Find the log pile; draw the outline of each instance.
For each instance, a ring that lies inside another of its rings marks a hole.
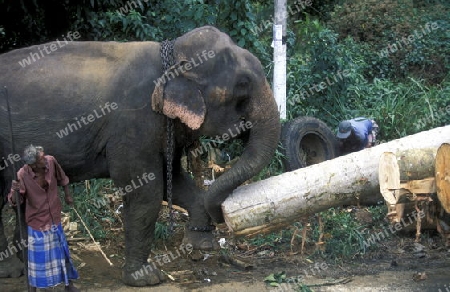
[[[432,148],[418,149],[413,149],[402,151],[396,153],[390,152],[381,153],[378,172],[379,176],[380,191],[388,207],[388,218],[393,222],[399,222],[404,215],[405,204],[409,202],[422,200],[431,201],[430,195],[436,192],[434,176],[435,161],[436,157],[437,147]]]
[[[388,218],[393,225],[406,219],[406,217],[416,212],[424,215],[416,217],[416,242],[420,242],[421,230],[435,228],[441,233],[447,244],[449,244],[450,234],[450,230],[446,231],[442,226],[447,226],[445,222],[445,210],[443,209],[440,201],[436,195],[437,192],[435,175],[440,175],[436,168],[438,164],[438,159],[449,159],[450,157],[445,158],[440,154],[447,144],[442,144],[439,148],[415,149],[396,153],[388,152],[383,153],[380,158],[379,169],[379,175],[380,191],[383,196],[388,207]],[[446,164],[441,165],[441,173],[447,173]],[[446,184],[438,191],[448,191]]]
[[[332,207],[353,204],[361,200],[384,200],[380,193],[380,187],[378,174],[380,157],[382,153],[387,152],[397,153],[411,149],[426,148],[436,149],[442,144],[450,141],[450,126],[445,126],[402,138],[320,163],[313,165],[248,185],[239,187],[221,204],[226,224],[235,235],[253,236],[261,233],[265,233],[279,229],[303,218]],[[423,176],[423,172],[430,171],[426,167],[416,173],[416,166],[405,171],[402,175],[411,179]],[[442,172],[440,180],[443,184],[450,183],[450,176]],[[423,160],[429,159],[429,155],[424,155]],[[415,186],[409,185],[408,188],[425,186]]]

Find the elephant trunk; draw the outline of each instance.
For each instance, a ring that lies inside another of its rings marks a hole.
[[[278,145],[281,127],[279,115],[276,104],[271,91],[267,83],[263,89],[263,102],[255,103],[252,110],[250,112],[254,114],[247,119],[252,123],[247,144],[240,158],[232,168],[221,176],[214,182],[206,193],[205,202],[205,206],[213,221],[220,223],[224,221],[221,206],[222,202],[230,195],[235,188],[247,180],[258,174],[271,160]]]

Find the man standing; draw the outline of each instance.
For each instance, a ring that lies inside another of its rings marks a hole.
[[[374,120],[371,120],[364,117],[361,117],[353,119],[343,121],[339,123],[337,137],[340,142],[341,155],[347,154],[351,152],[359,151],[365,148],[369,148],[375,144],[376,135],[378,131],[378,126]]]
[[[45,155],[42,147],[30,145],[24,151],[23,160],[25,164],[17,173],[18,181],[13,181],[11,191],[8,197],[11,204],[16,205],[14,192],[19,191],[21,203],[25,201],[25,220],[28,232],[28,279],[32,292],[40,288],[46,288],[55,286],[61,283],[65,283],[65,291],[79,291],[73,284],[71,280],[79,278],[70,256],[69,249],[61,223],[61,215],[62,205],[58,193],[58,186],[64,186],[65,200],[67,204],[72,205],[73,201],[68,187],[69,179],[53,156]]]

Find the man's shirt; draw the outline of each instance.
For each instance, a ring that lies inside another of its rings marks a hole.
[[[29,165],[25,165],[18,171],[17,176],[19,181],[20,187],[19,191],[21,195],[25,200],[25,218],[27,225],[36,230],[48,230],[52,224],[59,224],[61,221],[61,214],[62,206],[60,198],[58,194],[58,186],[65,186],[69,184],[69,179],[65,174],[63,170],[54,157],[46,154],[45,158],[46,162],[45,171],[45,180],[48,185],[45,189],[40,186],[37,179],[37,176]]]
[[[350,120],[350,122],[352,126],[354,134],[357,138],[359,147],[358,150],[361,150],[365,148],[365,147],[368,143],[368,136],[372,131],[372,124],[371,120],[367,119],[358,118]]]

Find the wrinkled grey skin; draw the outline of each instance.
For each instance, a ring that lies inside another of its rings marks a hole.
[[[155,86],[155,81],[163,74],[159,42],[73,42],[52,52],[39,60],[23,68],[17,63],[32,53],[39,53],[37,45],[0,55],[0,86],[8,88],[16,147],[21,152],[27,144],[33,143],[44,146],[45,152],[55,157],[73,182],[94,178],[112,178],[116,186],[123,188],[133,182],[139,187],[124,196],[124,209],[126,248],[126,263],[123,269],[123,280],[127,285],[140,286],[158,284],[162,278],[159,271],[152,271],[137,280],[132,277],[132,273],[142,268],[149,254],[156,221],[165,192],[166,176],[166,115],[174,119],[174,134],[176,142],[174,157],[173,202],[189,210],[191,226],[207,226],[213,222],[223,222],[220,204],[238,185],[258,173],[270,160],[277,146],[280,129],[277,107],[260,63],[250,52],[235,45],[227,35],[212,27],[201,27],[176,39],[174,47],[175,63],[185,67],[164,85]],[[247,142],[244,152],[233,168],[218,178],[208,191],[204,192],[195,187],[193,181],[181,172],[180,161],[182,148],[202,135],[215,136],[236,131],[241,122],[251,122],[251,128],[245,131]],[[0,93],[0,150],[3,157],[11,153],[5,97]],[[210,232],[186,231],[184,242],[201,249],[214,249],[214,238]],[[12,179],[12,171],[8,167],[0,173],[1,191],[5,195]],[[60,138],[56,135],[70,123],[81,121],[81,117],[86,117],[79,128]],[[6,248],[2,225],[0,227],[0,251]],[[155,179],[145,183],[142,179],[143,173],[154,174]],[[107,103],[116,103],[117,109],[104,109]],[[87,121],[89,114],[94,114],[95,120]],[[185,66],[190,61],[191,67]]]

